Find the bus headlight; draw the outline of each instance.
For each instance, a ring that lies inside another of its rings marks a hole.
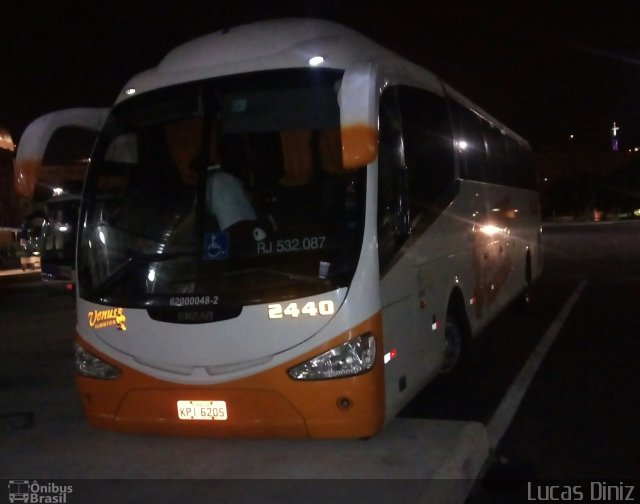
[[[103,361],[99,358],[86,350],[76,343],[75,346],[75,361],[76,371],[81,375],[94,378],[107,379],[115,379],[119,377],[121,373],[119,369]]]
[[[376,349],[375,339],[372,333],[366,333],[350,340],[301,364],[289,369],[288,373],[291,378],[298,380],[317,380],[346,377],[363,373],[371,369],[375,363]]]

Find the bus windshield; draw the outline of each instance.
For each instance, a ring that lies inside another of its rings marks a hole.
[[[296,69],[252,73],[187,83],[136,96],[115,107],[97,142],[85,184],[78,255],[79,296],[87,300],[126,307],[181,306],[182,302],[240,307],[246,305],[308,296],[350,285],[359,256],[364,222],[365,169],[343,170],[338,95],[342,74],[341,70]]]

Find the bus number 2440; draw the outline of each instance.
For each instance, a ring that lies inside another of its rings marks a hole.
[[[300,309],[297,303],[293,302],[285,306],[281,304],[268,304],[268,315],[269,319],[280,319],[287,317],[297,318],[301,316],[327,316],[335,314],[334,302],[330,300],[322,300],[318,302],[310,301],[303,305]]]

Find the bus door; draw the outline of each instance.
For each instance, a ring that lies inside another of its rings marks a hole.
[[[385,89],[380,102],[380,142],[378,164],[379,175],[378,214],[378,233],[385,346],[404,364],[387,368],[387,388],[391,391],[415,390],[423,386],[425,380],[439,370],[444,348],[443,330],[446,302],[440,299],[446,295],[440,287],[443,266],[442,259],[437,254],[428,231],[437,216],[438,199],[453,179],[453,163],[442,168],[452,175],[445,185],[431,172],[439,162],[433,151],[438,149],[421,150],[425,137],[430,134],[430,128],[438,126],[433,116],[425,115],[424,120],[409,108],[426,105],[419,100],[425,91],[398,86]],[[425,121],[432,121],[436,126],[428,125]],[[427,94],[425,101],[434,98]],[[391,401],[396,394],[390,393]]]

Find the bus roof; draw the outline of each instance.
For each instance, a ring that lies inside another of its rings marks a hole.
[[[322,66],[326,68],[345,69],[358,62],[378,60],[382,58],[404,59],[353,30],[336,23],[322,20],[292,18],[258,22],[239,26],[206,35],[180,45],[168,53],[157,66],[133,77],[123,89],[117,101],[121,101],[134,94],[129,90],[135,90],[135,94],[175,84],[219,76],[271,69],[304,67],[310,65],[310,58],[320,56],[324,59]]]
[[[528,146],[528,142],[512,130],[445,83],[428,70],[385,48],[356,31],[337,23],[319,19],[288,18],[263,21],[233,27],[199,37],[174,48],[155,67],[136,75],[125,85],[117,99],[116,103],[141,93],[177,84],[220,76],[265,70],[305,67],[311,65],[311,58],[319,56],[323,58],[322,67],[345,70],[358,63],[385,63],[395,69],[403,68],[402,74],[412,82],[436,82],[439,93],[445,90],[449,96],[474,111],[522,144]]]

